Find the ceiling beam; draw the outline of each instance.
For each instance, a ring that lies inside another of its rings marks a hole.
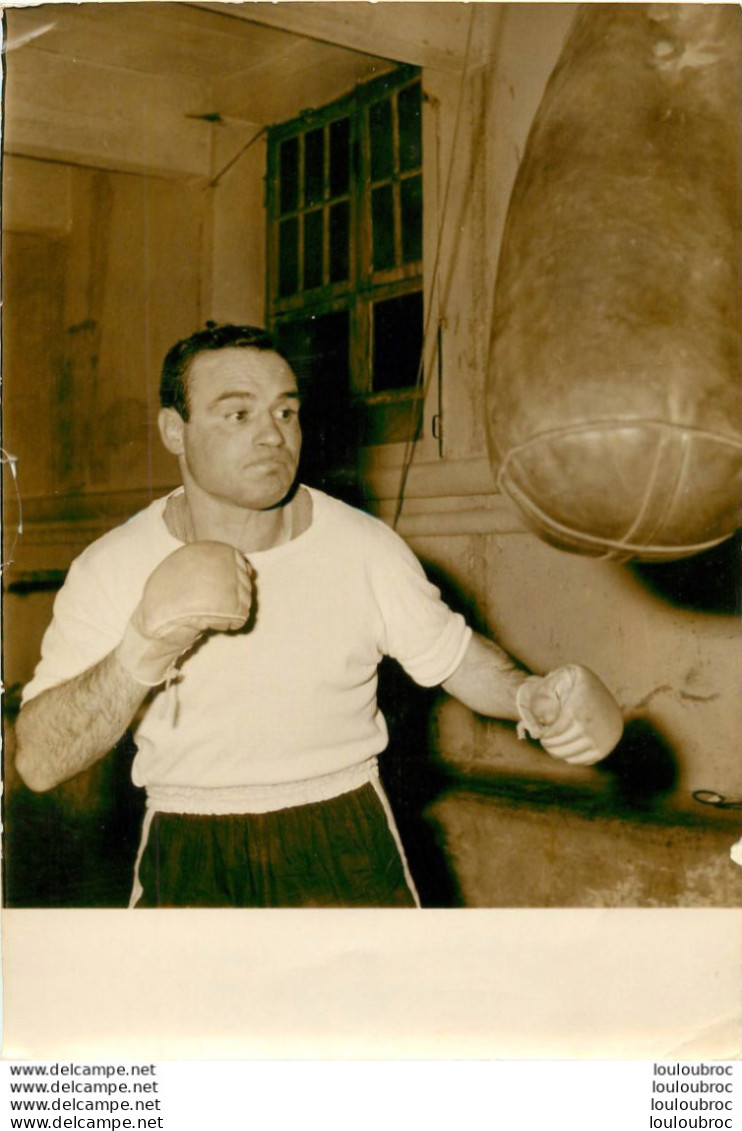
[[[143,74],[49,54],[29,44],[10,54],[7,64],[5,99],[4,145],[6,153],[137,172],[148,172],[172,176],[209,176],[211,153],[210,125],[191,116],[212,109],[210,88],[202,82]]]
[[[272,125],[291,119],[305,111],[323,106],[348,93],[359,83],[384,73],[394,66],[386,60],[361,56],[354,52],[320,44],[302,37],[297,37],[285,58],[283,66],[267,65],[262,71],[255,69],[247,75],[231,75],[213,83],[214,102],[224,116]],[[291,74],[291,81],[286,81],[286,73]]]
[[[485,14],[498,19],[502,4],[481,5],[444,2],[402,2],[391,0],[369,3],[358,0],[310,0],[306,2],[287,0],[278,4],[254,0],[234,3],[203,2],[195,5],[237,18],[270,26],[310,38],[390,60],[456,73],[462,69],[466,55],[470,21],[476,9],[488,9],[476,13],[479,21]],[[479,53],[482,38],[474,47]]]

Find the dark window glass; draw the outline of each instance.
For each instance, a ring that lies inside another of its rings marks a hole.
[[[415,176],[403,180],[400,185],[401,220],[402,224],[402,256],[404,262],[413,262],[422,259],[423,219],[423,213],[422,176]]]
[[[379,392],[409,387],[416,384],[423,340],[423,303],[422,292],[416,292],[373,304],[373,391]]]
[[[303,408],[304,445],[303,464],[315,470],[304,478],[331,491],[355,475],[358,445],[400,442],[417,434],[422,421],[423,389],[417,385],[423,332],[422,266],[423,234],[422,126],[424,96],[419,68],[406,67],[360,86],[354,94],[269,131],[270,178],[268,186],[272,252],[268,317],[283,351],[289,356],[310,396]]]
[[[387,99],[371,105],[369,112],[371,159],[371,174],[372,180],[376,181],[392,176],[394,169],[393,125],[391,100]]]
[[[309,132],[305,135],[304,174],[304,202],[305,206],[321,202],[323,198],[324,170],[324,130],[320,128]]]
[[[349,186],[350,162],[350,121],[347,117],[332,123],[330,127],[330,196],[337,196],[348,192]]]
[[[366,446],[402,442],[406,441],[412,436],[418,436],[422,421],[423,398],[416,395],[407,400],[359,404],[358,409],[358,428],[359,444]]]
[[[298,289],[298,222],[296,217],[292,217],[281,222],[279,229],[279,295],[284,296],[294,294]]]
[[[276,331],[278,348],[287,358],[298,378],[302,393],[309,402],[315,395],[326,401],[334,395],[342,397],[349,392],[349,314],[347,310],[288,321],[278,326]]]
[[[385,185],[372,191],[373,268],[377,271],[395,266],[394,209],[393,189],[391,185]]]
[[[332,206],[330,212],[330,282],[334,283],[346,280],[349,276],[350,211],[348,201],[342,201]]]
[[[405,171],[420,167],[422,163],[421,97],[421,85],[417,83],[400,92],[398,99],[399,137],[399,154],[400,170]]]
[[[298,138],[294,137],[282,142],[280,146],[279,168],[280,182],[280,210],[282,214],[294,210],[298,207],[298,183],[299,151]]]
[[[322,210],[318,209],[304,214],[304,289],[310,289],[323,285],[323,233],[324,227]]]
[[[356,444],[355,421],[351,403],[349,370],[350,322],[348,310],[344,310],[285,323],[276,329],[277,345],[296,373],[303,399],[301,419],[303,435],[301,479],[311,485],[322,486],[329,469],[345,466],[352,462]]]

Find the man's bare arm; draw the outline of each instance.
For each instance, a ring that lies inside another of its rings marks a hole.
[[[17,747],[16,766],[26,785],[34,791],[47,791],[91,766],[116,744],[130,723],[149,689],[126,672],[113,652],[100,662],[71,680],[42,692],[22,707],[16,726]]]
[[[530,673],[518,667],[512,658],[495,643],[480,635],[474,633],[459,667],[442,685],[444,690],[473,710],[488,717],[516,720],[520,717],[516,703],[517,690]]]
[[[94,764],[118,741],[150,689],[164,683],[178,659],[207,631],[225,632],[242,628],[249,614],[253,592],[246,558],[229,544],[199,541],[181,547],[163,560],[148,578],[142,597],[129,620],[120,643],[103,660],[71,679],[39,694],[23,706],[17,725],[18,752],[16,762],[19,773],[31,790],[48,790]]]
[[[595,673],[579,664],[561,666],[543,677],[530,675],[518,667],[511,657],[491,641],[475,634],[458,668],[443,685],[445,690],[472,709],[486,716],[519,721],[518,736],[530,733],[551,756],[574,765],[591,765],[605,757],[614,749],[622,734],[623,722],[621,711],[612,694]]]

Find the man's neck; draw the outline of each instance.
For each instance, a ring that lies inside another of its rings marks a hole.
[[[224,542],[246,554],[270,549],[289,541],[296,535],[294,520],[295,502],[293,495],[277,506],[267,510],[254,510],[225,505],[186,487],[183,493],[171,498],[166,515],[166,521],[172,533],[183,542],[210,540]]]

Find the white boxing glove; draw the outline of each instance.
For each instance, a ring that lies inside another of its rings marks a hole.
[[[142,597],[131,618],[115,654],[123,668],[139,682],[147,686],[156,686],[170,675],[179,656],[192,647],[201,635],[208,630],[223,632],[241,629],[249,616],[252,600],[252,586],[249,567],[243,555],[233,547],[221,542],[197,541],[177,549],[160,563],[147,580]]]
[[[543,677],[529,676],[518,689],[516,703],[519,715],[518,736],[523,739],[527,731],[551,755],[574,765],[591,765],[603,759],[615,748],[623,733],[623,717],[616,700],[595,673],[580,665],[568,665],[557,669]]]
[[[733,844],[730,850],[730,857],[733,862],[742,867],[742,838]]]

